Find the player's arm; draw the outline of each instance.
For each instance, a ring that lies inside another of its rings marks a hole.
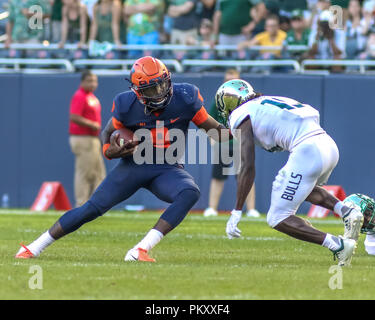
[[[204,130],[210,138],[216,141],[227,141],[233,138],[229,129],[225,128],[225,126],[221,124],[210,115],[208,113],[204,106],[204,100],[199,91],[196,87],[197,92],[196,98],[193,109],[195,113],[191,121],[200,129]]]
[[[119,129],[119,122],[115,118],[111,117],[107,123],[104,129],[101,134],[101,139],[103,146],[103,155],[108,159],[112,159],[116,158],[125,157],[132,154],[135,150],[135,146],[133,146],[131,141],[128,142],[121,146],[117,143],[117,139],[118,135],[111,135],[115,130]]]
[[[232,139],[232,136],[229,129],[228,129],[223,125],[217,121],[211,116],[207,114],[207,119],[203,122],[199,124],[196,124],[198,128],[199,128],[205,131],[209,137],[216,141],[227,141]]]
[[[254,140],[251,121],[248,116],[240,125],[238,128],[240,132],[241,160],[240,171],[237,176],[237,195],[235,207],[235,210],[242,210],[243,206],[248,195],[254,182],[255,176],[255,151]]]
[[[235,208],[232,212],[226,226],[226,232],[229,239],[241,237],[241,230],[237,227],[242,217],[242,208],[254,182],[255,174],[255,165],[254,142],[251,120],[247,116],[238,127],[239,133],[235,135],[240,138],[241,158],[240,171],[237,176],[237,192]]]

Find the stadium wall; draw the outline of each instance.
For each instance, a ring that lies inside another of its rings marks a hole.
[[[43,181],[61,181],[67,191],[69,197],[73,203],[73,183],[74,161],[68,142],[68,114],[70,98],[79,85],[79,74],[58,75],[3,74],[0,78],[0,122],[1,152],[0,165],[1,171],[0,194],[9,193],[10,207],[30,207]],[[251,82],[257,91],[267,94],[289,96],[316,107],[321,112],[321,124],[337,143],[340,151],[340,160],[328,183],[342,185],[347,193],[359,192],[375,196],[373,181],[375,177],[375,167],[373,163],[375,155],[374,140],[375,127],[373,123],[375,118],[375,105],[373,97],[375,76],[332,75],[328,76],[274,75],[243,75],[244,79]],[[271,188],[274,177],[287,159],[288,153],[269,154],[257,147],[256,160],[256,207],[262,212],[267,212],[269,204]],[[118,93],[127,89],[127,82],[120,76],[101,76],[96,94],[102,103],[103,125],[108,121],[113,97]],[[198,85],[209,109],[216,90],[222,81],[223,74],[215,73],[174,75],[174,82],[188,82]],[[193,175],[201,190],[201,197],[194,209],[203,209],[207,206],[211,171],[210,165],[186,165],[186,169]],[[146,190],[140,190],[123,204],[142,204],[149,208],[164,208],[167,204],[157,199]],[[227,181],[219,206],[220,210],[231,210],[235,201],[235,178],[231,177]],[[117,160],[110,161],[106,160],[107,171],[116,164]],[[304,203],[299,212],[307,212],[309,206]]]

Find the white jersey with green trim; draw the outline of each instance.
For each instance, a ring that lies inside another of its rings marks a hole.
[[[261,96],[243,104],[232,112],[229,118],[230,129],[236,137],[235,131],[245,118],[249,116],[252,124],[255,143],[264,149],[271,152],[284,150],[291,151],[298,144],[306,138],[325,132],[321,127],[319,123],[320,117],[319,112],[308,104],[303,104],[293,99],[279,96]]]

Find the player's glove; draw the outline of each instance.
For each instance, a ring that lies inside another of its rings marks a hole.
[[[241,219],[242,213],[242,211],[238,210],[232,210],[231,215],[227,223],[226,228],[226,232],[229,239],[235,238],[239,238],[241,235],[241,230],[239,230],[237,226]]]

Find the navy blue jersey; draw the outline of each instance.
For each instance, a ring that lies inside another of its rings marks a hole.
[[[204,104],[203,99],[197,87],[191,84],[183,83],[173,84],[173,94],[170,102],[165,109],[160,112],[154,112],[150,114],[145,114],[143,104],[139,102],[136,95],[132,91],[128,91],[118,94],[114,99],[112,111],[113,124],[116,129],[126,127],[134,132],[138,129],[149,129],[151,134],[154,147],[161,148],[167,148],[172,141],[169,142],[168,131],[172,129],[179,129],[183,131],[185,135],[189,126],[190,121],[198,125],[206,121],[208,117]]]

